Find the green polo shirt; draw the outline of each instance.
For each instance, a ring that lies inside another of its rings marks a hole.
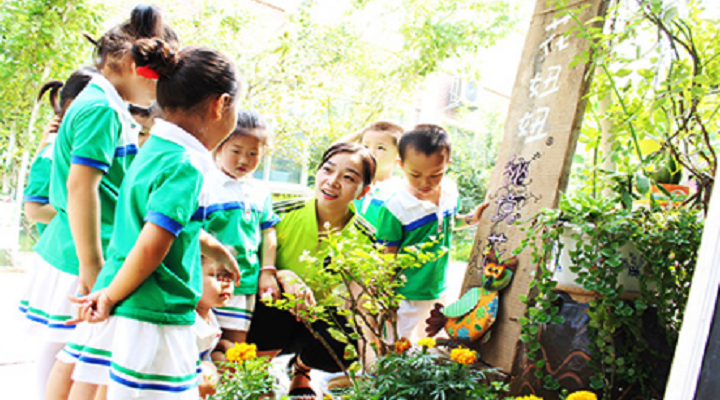
[[[35,248],[36,252],[51,265],[67,273],[78,275],[79,264],[67,213],[67,182],[71,165],[76,164],[99,169],[103,174],[98,190],[100,205],[100,232],[104,256],[112,234],[116,206],[122,181],[137,151],[138,126],[129,113],[125,104],[111,83],[99,75],[94,78],[72,103],[64,117],[54,144],[53,161],[49,198],[50,204],[57,210],[57,214],[46,229]]]
[[[24,202],[33,202],[43,204],[49,204],[49,199],[50,181],[52,166],[53,143],[51,143],[43,149],[42,149],[31,166],[27,185],[24,191]],[[37,222],[36,225],[39,235],[42,235],[47,225],[47,224]],[[54,142],[54,134],[52,139]]]
[[[447,272],[449,261],[453,226],[458,207],[459,197],[455,183],[446,177],[442,182],[439,205],[418,199],[403,187],[390,197],[380,210],[377,231],[378,242],[388,246],[398,246],[398,253],[406,252],[409,247],[435,240],[439,242],[425,251],[436,253],[446,249],[443,256],[418,268],[407,268],[403,274],[407,279],[405,285],[398,290],[407,300],[434,300],[440,298],[447,287]]]
[[[396,192],[399,187],[402,187],[402,179],[394,177],[384,181],[374,184],[369,193],[365,195],[362,199],[354,201],[355,207],[359,215],[360,215],[373,226],[377,229],[380,210],[391,195]]]
[[[278,241],[276,263],[278,269],[293,270],[301,279],[309,274],[309,269],[316,266],[309,266],[299,260],[305,251],[314,254],[319,250],[320,239],[319,235],[317,217],[316,199],[314,197],[309,199],[293,199],[274,203],[274,210],[280,218],[280,222],[276,226]],[[351,209],[353,216],[342,231],[340,235],[357,237],[369,244],[375,243],[375,229],[360,216],[355,214],[354,207],[351,202]],[[309,285],[315,294],[315,298],[320,299],[328,293],[320,293],[319,288]]]
[[[264,230],[272,228],[281,221],[272,208],[272,196],[263,183],[252,178],[238,180],[227,175],[218,168],[208,174],[208,186],[209,196],[206,219],[204,229],[226,246],[231,246],[237,253],[236,259],[241,272],[241,284],[235,288],[234,295],[248,295],[257,293],[259,272],[261,265],[260,252]]]
[[[108,287],[135,245],[145,223],[152,223],[172,233],[175,238],[166,256],[147,279],[133,292],[115,307],[111,314],[154,324],[181,325],[192,325],[195,321],[195,309],[202,293],[202,273],[199,238],[205,213],[205,200],[203,194],[203,172],[213,166],[210,154],[197,139],[177,126],[158,119],[146,144],[128,172],[120,194],[116,217],[119,222],[115,226],[108,259],[101,271],[94,289],[99,290]]]

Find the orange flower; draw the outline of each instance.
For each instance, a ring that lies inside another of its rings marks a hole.
[[[477,360],[477,352],[466,348],[456,348],[452,350],[450,355],[452,360],[465,365],[469,365],[475,363]]]
[[[396,354],[397,353],[402,354],[412,347],[412,345],[409,340],[403,337],[404,338],[399,339],[394,345]]]
[[[257,357],[257,347],[255,344],[239,343],[235,343],[235,345],[231,348],[226,351],[226,357],[228,361],[235,362],[241,362]]]
[[[593,393],[588,391],[579,391],[571,394],[565,399],[568,400],[597,400],[597,396]]]

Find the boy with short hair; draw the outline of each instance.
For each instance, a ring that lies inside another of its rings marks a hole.
[[[398,291],[404,297],[398,310],[398,334],[414,342],[424,336],[424,322],[433,306],[442,297],[447,286],[446,280],[453,229],[462,229],[477,223],[487,203],[478,206],[472,214],[458,216],[459,196],[456,183],[444,176],[451,161],[451,142],[449,134],[442,128],[436,125],[419,125],[403,135],[399,144],[400,165],[406,176],[402,185],[384,204],[379,211],[377,238],[386,248],[386,252],[395,253],[407,251],[409,247],[436,240],[436,244],[426,250],[435,253],[444,249],[446,254],[418,268],[407,269],[404,273],[407,282]]]

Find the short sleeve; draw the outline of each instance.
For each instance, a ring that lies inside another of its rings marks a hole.
[[[398,246],[401,244],[403,236],[403,229],[401,221],[385,206],[382,206],[379,211],[376,233],[378,243],[389,247]]]
[[[115,156],[117,139],[122,128],[117,112],[109,106],[93,106],[81,111],[72,122],[73,138],[71,157],[71,163],[93,167],[107,173]]]
[[[198,210],[199,198],[202,188],[202,175],[194,168],[185,164],[178,164],[174,170],[160,174],[151,187],[148,199],[147,211],[145,221],[153,223],[165,229],[176,236],[182,231],[183,227],[187,225]]]
[[[46,151],[49,151],[47,146],[40,154],[33,163],[31,167],[27,186],[24,192],[24,202],[34,202],[44,204],[49,203],[49,193],[50,179],[52,167],[52,159],[43,156]]]
[[[280,217],[274,212],[273,207],[273,202],[271,194],[268,194],[263,205],[261,221],[261,229],[264,230],[271,228],[278,224],[280,221]]]

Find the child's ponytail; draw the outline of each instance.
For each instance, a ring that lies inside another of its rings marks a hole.
[[[170,45],[159,39],[141,39],[134,44],[131,51],[133,59],[137,67],[148,67],[158,75],[158,78],[171,75],[177,65],[177,57]]]
[[[138,5],[132,10],[128,28],[128,33],[137,38],[146,38],[161,37],[163,33],[163,28],[162,17],[159,9],[153,5]]]
[[[41,89],[37,98],[38,103],[42,98],[45,93],[49,91],[49,100],[53,109],[54,113],[59,117],[62,113],[62,109],[58,101],[58,95],[63,85],[63,82],[57,80],[53,80],[44,84]]]
[[[70,101],[77,97],[80,93],[90,81],[97,71],[94,67],[85,67],[76,71],[69,77],[65,83],[56,80],[45,83],[41,89],[37,100],[40,101],[44,94],[49,91],[50,102],[54,112],[57,116],[62,117]]]
[[[138,5],[132,11],[130,19],[109,30],[98,40],[94,40],[86,35],[87,39],[96,47],[97,65],[99,69],[107,65],[112,69],[118,70],[118,60],[130,52],[136,42],[141,39],[160,39],[173,48],[177,47],[179,42],[177,34],[170,28],[162,22],[162,17],[159,8],[153,5]]]

